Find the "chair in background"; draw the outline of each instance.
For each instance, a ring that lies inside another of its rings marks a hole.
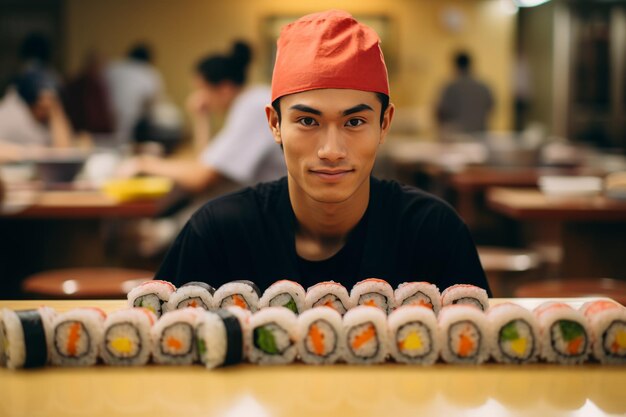
[[[585,297],[589,296],[602,297],[609,297],[623,305],[626,305],[626,281],[609,278],[574,278],[570,279],[564,279],[529,282],[518,286],[514,291],[514,296],[527,298],[530,297],[549,298],[566,297]]]
[[[506,297],[510,296],[510,288],[514,286],[510,281],[516,281],[525,278],[529,272],[538,270],[542,262],[541,256],[536,251],[521,249],[515,249],[502,247],[478,246],[477,248],[480,260],[487,277],[491,289],[494,297]]]
[[[45,271],[27,277],[22,284],[22,292],[30,297],[39,298],[101,299],[106,298],[125,298],[127,293],[133,288],[142,282],[153,279],[154,273],[150,271],[134,269],[97,267],[99,268],[73,268]]]

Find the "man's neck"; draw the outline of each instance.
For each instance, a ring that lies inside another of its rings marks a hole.
[[[348,199],[339,203],[326,203],[313,200],[301,190],[290,178],[288,182],[290,199],[297,223],[296,228],[296,251],[300,257],[310,260],[323,260],[333,256],[345,245],[349,234],[361,220],[367,209],[369,201],[370,186],[369,179]]]

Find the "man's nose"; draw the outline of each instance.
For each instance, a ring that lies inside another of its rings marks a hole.
[[[346,158],[346,150],[345,143],[338,129],[334,126],[330,126],[325,133],[318,150],[318,157],[321,159],[327,160],[332,162]]]

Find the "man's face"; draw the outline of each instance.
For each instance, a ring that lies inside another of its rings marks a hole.
[[[382,125],[380,124],[381,104],[375,93],[345,89],[318,89],[284,96],[280,99],[281,121],[273,108],[268,106],[266,110],[269,122],[276,142],[283,145],[289,178],[295,186],[295,190],[318,202],[331,204],[345,202],[359,191],[367,190],[369,178],[375,159],[378,147],[385,139],[393,114],[393,108],[391,104],[385,114]]]

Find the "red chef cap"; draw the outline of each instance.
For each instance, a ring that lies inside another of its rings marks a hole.
[[[356,21],[349,13],[337,9],[305,16],[285,26],[281,31],[277,44],[277,51],[272,80],[272,101],[285,95],[316,89],[331,88],[342,88],[383,93],[389,96],[389,88],[386,68],[383,55],[379,45],[380,39],[374,30]]]

